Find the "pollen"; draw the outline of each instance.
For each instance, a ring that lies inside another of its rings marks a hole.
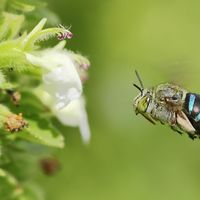
[[[9,116],[7,118],[4,124],[5,130],[6,130],[13,133],[14,132],[18,132],[22,130],[24,128],[28,126],[28,123],[23,119],[22,114],[22,113],[17,114],[19,115],[13,114],[12,114]]]

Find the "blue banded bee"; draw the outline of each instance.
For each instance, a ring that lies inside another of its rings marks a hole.
[[[142,82],[140,77],[137,71],[135,71],[138,80],[140,84],[140,86],[133,84],[140,92],[134,100],[133,105],[134,106],[136,115],[141,114],[149,121],[154,124],[158,121],[162,124],[167,124],[175,131],[181,134],[186,132],[191,139],[200,138],[200,95],[193,93],[189,92],[177,85],[168,83],[161,84],[151,88],[145,89]]]

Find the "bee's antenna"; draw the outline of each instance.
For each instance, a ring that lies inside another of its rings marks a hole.
[[[136,69],[135,72],[136,76],[139,81],[141,87],[140,90],[143,90],[144,88],[143,84],[138,72],[137,71]],[[134,85],[135,87],[137,86],[135,85]],[[138,89],[138,86],[137,87]]]
[[[142,94],[143,93],[143,89],[141,88],[137,85],[133,83],[133,86],[137,88],[141,93]]]

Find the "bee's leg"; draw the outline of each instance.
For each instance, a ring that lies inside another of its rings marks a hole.
[[[177,132],[181,135],[184,133],[182,132],[175,126],[170,126],[172,130]]]
[[[193,132],[189,132],[187,133],[190,139],[195,140],[193,139],[197,138],[197,134],[196,134]]]
[[[179,133],[181,135],[184,133],[182,132],[181,131],[177,125],[176,118],[176,113],[175,112],[171,112],[169,116],[170,116],[168,121],[172,130]]]
[[[178,131],[178,127],[176,127],[177,121],[176,120],[177,116],[176,118],[176,113],[174,112],[170,112],[169,119],[168,119],[170,126],[171,124],[172,130],[174,128],[175,131]]]

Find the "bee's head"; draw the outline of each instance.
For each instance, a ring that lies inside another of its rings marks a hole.
[[[144,113],[146,112],[149,105],[149,104],[151,97],[151,91],[147,89],[142,89],[138,95],[134,98],[133,105],[134,105],[136,114],[140,113]]]
[[[137,71],[135,71],[137,77],[140,83],[140,86],[133,84],[133,86],[137,88],[140,92],[134,99],[133,104],[134,108],[135,106],[135,110],[136,116],[139,112],[141,114],[151,122],[154,123],[154,121],[150,115],[150,113],[149,115],[152,105],[150,102],[152,99],[152,89],[144,89],[144,87],[140,77]]]

